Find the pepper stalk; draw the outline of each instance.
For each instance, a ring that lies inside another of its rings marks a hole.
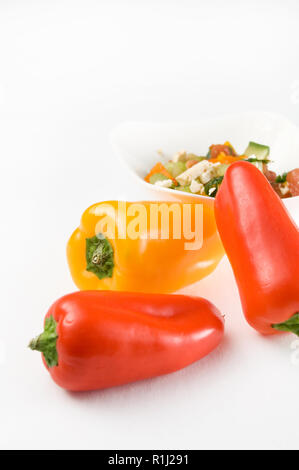
[[[40,351],[43,355],[45,360],[48,367],[53,367],[58,365],[58,355],[56,345],[58,337],[57,330],[56,332],[57,323],[51,314],[51,317],[46,318],[45,322],[44,331],[39,335],[30,341],[29,346],[30,349]]]

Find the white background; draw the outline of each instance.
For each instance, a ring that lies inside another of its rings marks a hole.
[[[82,212],[90,203],[111,198],[137,199],[143,197],[126,174],[120,172],[109,142],[109,131],[120,122],[127,120],[144,121],[191,120],[239,111],[260,110],[279,112],[299,124],[299,1],[176,1],[58,1],[0,0],[0,193],[1,215],[0,242],[1,263],[0,394],[0,448],[134,448],[186,449],[203,448],[298,448],[298,394],[299,372],[291,347],[294,337],[288,335],[269,339],[262,338],[247,326],[242,316],[235,284],[227,263],[223,262],[212,276],[187,291],[210,298],[227,316],[227,336],[221,347],[207,358],[177,374],[110,390],[85,394],[70,394],[57,387],[51,380],[38,355],[26,349],[29,339],[41,330],[43,317],[51,303],[60,296],[75,289],[68,272],[65,257],[65,246],[68,236],[78,223]]]

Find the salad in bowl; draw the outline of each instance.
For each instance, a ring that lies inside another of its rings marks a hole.
[[[159,152],[166,162],[158,162],[144,178],[147,183],[157,186],[210,197],[215,197],[224,177],[227,168],[233,163],[240,160],[247,161],[256,166],[265,176],[273,188],[280,198],[287,198],[299,195],[299,168],[297,168],[279,175],[269,169],[268,165],[271,163],[270,156],[270,147],[265,145],[254,142],[249,142],[248,146],[242,154],[238,154],[230,142],[228,141],[223,144],[211,145],[206,155],[202,156],[182,150],[178,152],[170,159],[165,159],[163,152]]]

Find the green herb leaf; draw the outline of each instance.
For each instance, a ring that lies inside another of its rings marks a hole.
[[[270,160],[266,159],[250,158],[245,159],[243,160],[251,163],[262,163],[267,164],[271,162]]]
[[[282,183],[286,182],[287,178],[287,174],[289,173],[286,172],[281,175],[278,175],[276,178],[275,182],[278,183]]]
[[[299,336],[299,312],[297,312],[297,313],[290,318],[290,319],[285,322],[278,324],[273,324],[272,327],[273,328],[280,331],[291,332]]]
[[[223,180],[223,176],[219,176],[212,179],[207,183],[204,186],[206,195],[210,196],[211,197],[215,197],[218,191],[219,186]],[[213,189],[215,190],[213,191],[209,191]]]
[[[113,274],[114,262],[114,254],[112,246],[103,234],[100,233],[95,236],[91,238],[86,238],[86,261],[87,263],[86,270],[93,273],[100,279],[111,278]]]

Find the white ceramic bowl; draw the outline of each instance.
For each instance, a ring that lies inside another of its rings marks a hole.
[[[183,149],[196,154],[204,155],[211,144],[223,143],[228,139],[240,154],[247,146],[249,141],[254,141],[270,146],[270,157],[273,161],[270,168],[279,173],[293,169],[299,166],[299,130],[297,126],[281,115],[259,112],[252,112],[202,120],[195,123],[142,123],[130,122],[119,125],[111,134],[111,141],[114,149],[127,168],[142,185],[145,192],[151,191],[153,199],[169,200],[173,199],[184,198],[185,194],[180,191],[163,188],[148,184],[143,179],[155,163],[162,160],[156,151],[161,148],[165,155],[170,158],[176,152]],[[282,200],[297,223],[299,222],[299,196]],[[206,200],[207,196],[191,195],[193,197]],[[186,196],[190,199],[190,193]]]

